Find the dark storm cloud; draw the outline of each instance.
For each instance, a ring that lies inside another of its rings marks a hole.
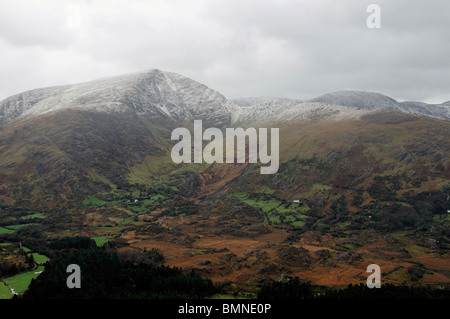
[[[201,82],[231,97],[250,96],[282,96],[306,99],[331,91],[350,89],[381,92],[401,100],[422,100],[440,102],[450,99],[448,88],[450,81],[450,18],[450,1],[362,1],[358,0],[336,1],[329,0],[315,1],[210,1],[85,1],[69,2],[53,1],[0,1],[0,98],[31,88],[90,80],[100,77],[157,68],[182,74]],[[372,2],[381,5],[381,29],[368,29],[366,25],[367,7]]]

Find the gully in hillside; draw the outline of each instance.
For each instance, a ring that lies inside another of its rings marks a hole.
[[[226,163],[245,163],[246,153],[246,137],[248,137],[248,159],[249,163],[257,163],[258,157],[261,164],[266,164],[270,162],[270,165],[261,167],[261,174],[273,174],[277,172],[279,167],[279,128],[271,128],[270,141],[270,156],[268,153],[268,133],[267,128],[258,128],[259,134],[255,128],[249,128],[245,130],[241,128],[226,128],[225,137],[226,135]],[[208,128],[203,133],[202,120],[194,120],[194,163],[202,163],[203,159],[207,163],[223,163],[223,134],[221,130],[217,128]],[[171,153],[172,161],[176,163],[192,163],[192,158],[191,149],[192,141],[191,134],[189,130],[185,128],[176,128],[172,133],[171,140],[182,140],[173,146]],[[214,135],[214,139],[202,150],[203,144],[203,140],[211,140]],[[237,153],[235,157],[235,138],[237,139],[236,147]]]

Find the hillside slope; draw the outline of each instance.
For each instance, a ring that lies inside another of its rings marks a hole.
[[[399,284],[450,285],[449,261],[450,233],[450,121],[416,113],[416,109],[437,111],[430,106],[415,103],[406,111],[406,105],[384,96],[363,93],[354,95],[306,102],[292,99],[247,99],[233,103],[219,93],[197,82],[172,73],[154,70],[62,87],[36,90],[19,94],[0,102],[0,227],[2,240],[42,249],[54,238],[81,235],[97,239],[125,255],[147,254],[154,248],[163,252],[166,265],[193,269],[215,281],[254,292],[261,283],[297,276],[318,285],[343,286],[365,282],[367,264],[376,263],[383,269],[383,281]],[[171,131],[178,127],[192,128],[193,119],[202,119],[205,127],[257,127],[280,128],[280,167],[276,174],[260,175],[260,163],[212,163],[173,164],[170,154],[172,148]]]

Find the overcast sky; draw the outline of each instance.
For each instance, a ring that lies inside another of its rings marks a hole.
[[[217,90],[230,98],[256,96],[268,96],[307,99],[329,92],[352,89],[379,92],[400,100],[414,100],[438,103],[450,100],[450,0],[377,1],[353,0],[274,0],[270,1],[256,0],[202,0],[176,1],[160,0],[42,1],[0,0],[0,100],[16,93],[41,87],[77,83],[103,77],[157,68],[187,76]],[[381,9],[381,29],[369,29],[365,22],[370,13],[365,11],[370,3],[377,3]]]

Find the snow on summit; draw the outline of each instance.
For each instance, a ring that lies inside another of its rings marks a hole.
[[[246,124],[259,123],[273,119],[279,121],[294,119],[313,119],[357,117],[369,110],[385,107],[390,107],[409,112],[450,120],[450,106],[446,103],[437,105],[415,102],[399,102],[383,94],[357,91],[340,91],[323,95],[309,101],[281,98],[248,98],[229,100],[218,92],[196,81],[174,73],[154,69],[149,71],[115,76],[77,84],[37,89],[14,95],[0,102],[0,124],[5,124],[67,109],[86,109],[101,112],[133,112],[139,115],[168,117],[179,122],[191,122],[195,119],[203,119],[206,125],[224,126],[237,123]]]

